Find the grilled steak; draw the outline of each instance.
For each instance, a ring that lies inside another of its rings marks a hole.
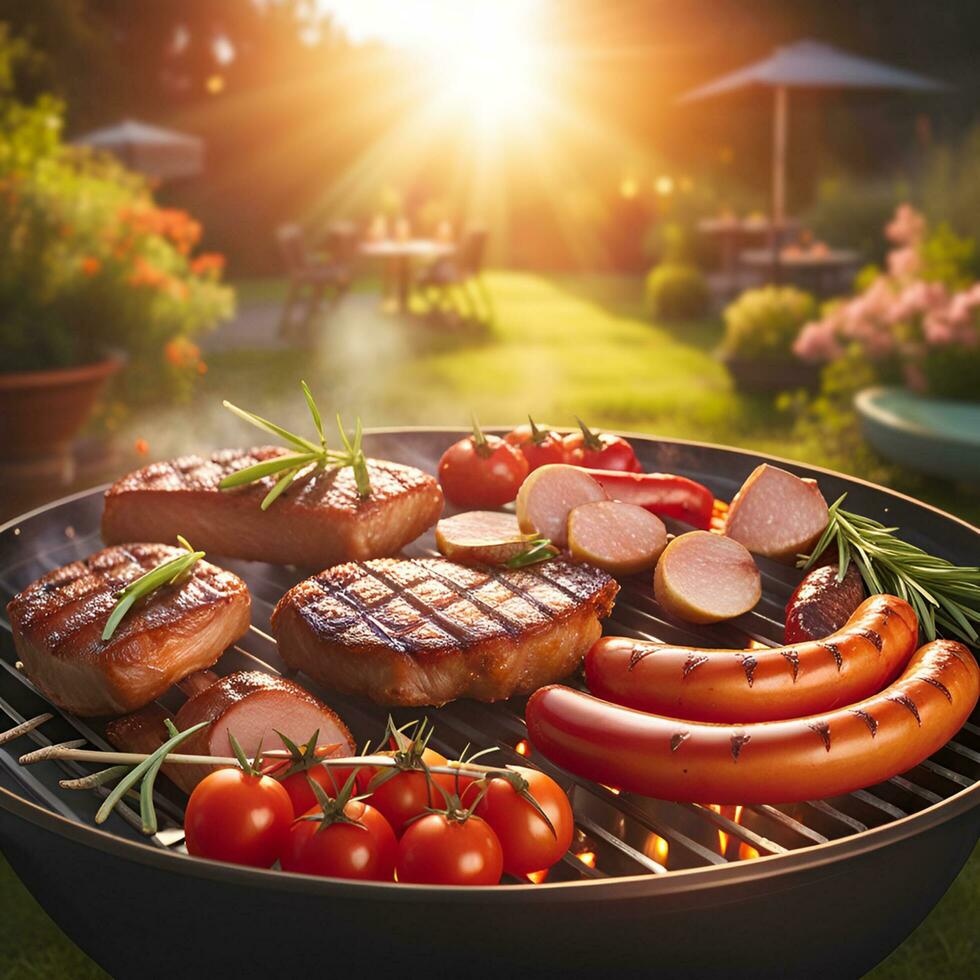
[[[435,478],[413,467],[377,460],[367,461],[372,493],[360,499],[351,468],[315,470],[292,486],[264,512],[260,504],[279,475],[226,491],[218,490],[219,481],[233,472],[289,452],[276,446],[248,450],[224,450],[205,457],[194,455],[149,465],[120,479],[106,493],[101,533],[108,544],[134,539],[172,541],[179,532],[204,551],[231,557],[320,568],[336,563],[394,554],[437,521],[443,506],[442,492]]]
[[[158,544],[134,544],[110,547],[47,574],[12,599],[7,608],[16,648],[28,676],[55,704],[78,715],[92,716],[127,713],[148,703],[186,675],[214,664],[226,647],[246,632],[250,621],[250,597],[240,578],[201,559],[185,580],[154,592],[131,608],[107,643],[100,638],[122,588],[159,564],[185,553],[182,549]]]
[[[601,633],[600,620],[610,613],[618,586],[608,574],[592,567],[557,560],[520,570],[467,567],[442,558],[377,560],[340,565],[299,583],[282,598],[272,615],[272,628],[285,663],[340,691],[363,695],[386,705],[438,705],[461,696],[491,702],[532,691],[572,672]]]
[[[281,732],[298,744],[303,745],[318,731],[318,745],[337,745],[334,755],[353,755],[355,747],[349,730],[336,714],[301,686],[287,679],[258,671],[239,671],[213,681],[186,701],[173,719],[177,729],[185,730],[201,722],[210,722],[209,726],[189,737],[178,750],[184,754],[195,755],[232,756],[229,731],[235,736],[247,756],[251,758],[259,749],[282,748],[276,732]],[[151,753],[167,739],[165,721],[171,715],[155,702],[134,713],[110,722],[106,730],[107,739],[120,750]],[[214,768],[214,766],[164,765],[166,774],[187,793]]]

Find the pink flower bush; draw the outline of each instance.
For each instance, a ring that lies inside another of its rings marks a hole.
[[[855,346],[870,362],[897,361],[910,387],[923,391],[928,385],[927,362],[940,352],[950,355],[980,350],[980,282],[954,292],[941,282],[923,280],[922,248],[927,229],[924,217],[908,204],[902,204],[885,230],[886,237],[897,246],[888,255],[887,272],[879,274],[861,294],[830,306],[821,319],[804,325],[793,346],[795,355],[814,364],[835,361]]]

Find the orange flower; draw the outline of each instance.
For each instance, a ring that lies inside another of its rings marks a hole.
[[[224,269],[225,263],[225,257],[219,253],[202,253],[191,261],[190,268],[191,272],[195,275],[202,276],[211,273],[219,274]]]
[[[130,284],[136,286],[160,287],[166,284],[168,278],[164,272],[154,266],[141,256],[138,256],[134,263],[134,269],[127,280]]]
[[[81,266],[83,274],[88,277],[92,277],[98,274],[101,269],[101,262],[97,257],[91,256],[87,256],[82,261]]]
[[[167,362],[172,366],[179,369],[195,370],[199,373],[204,373],[199,366],[203,363],[200,356],[200,350],[198,346],[184,337],[179,336],[168,341],[164,348],[164,355]]]

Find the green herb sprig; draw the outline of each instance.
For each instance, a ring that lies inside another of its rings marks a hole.
[[[836,547],[838,555],[838,580],[842,581],[853,559],[870,593],[894,594],[911,603],[918,617],[921,629],[928,640],[935,640],[938,629],[948,636],[969,643],[977,643],[978,631],[974,624],[980,623],[980,567],[956,566],[894,536],[898,527],[887,527],[877,521],[841,509],[846,493],[830,507],[828,526],[810,554],[799,558],[797,565],[803,569],[810,569],[828,547]]]
[[[140,806],[143,831],[149,835],[157,832],[157,819],[152,800],[153,789],[156,777],[166,757],[177,747],[190,736],[206,726],[209,722],[202,722],[183,731],[178,732],[170,722],[167,727],[170,737],[154,752],[127,773],[108,795],[95,816],[95,822],[99,824],[104,822],[119,802],[136,783],[140,782]]]
[[[177,540],[187,553],[166,561],[147,572],[127,585],[118,595],[118,601],[111,613],[102,634],[102,642],[109,641],[122,620],[137,601],[165,585],[174,584],[186,575],[198,560],[205,556],[205,552],[193,550],[185,538],[178,534]]]
[[[227,490],[252,483],[273,475],[282,474],[261,502],[261,509],[266,511],[292,483],[307,474],[313,469],[322,470],[329,466],[352,468],[358,493],[361,498],[369,497],[371,489],[366,457],[362,447],[363,432],[360,418],[356,419],[353,438],[349,437],[338,413],[337,424],[343,446],[342,450],[328,449],[321,415],[308,385],[302,380],[301,387],[317,433],[318,441],[314,442],[288,430],[256,414],[240,408],[225,400],[223,406],[245,421],[279,438],[294,452],[245,467],[224,478],[219,484],[220,489]]]
[[[505,564],[506,568],[516,569],[546,561],[559,555],[559,549],[552,544],[549,539],[541,536],[536,536],[528,539],[524,550],[510,558]]]

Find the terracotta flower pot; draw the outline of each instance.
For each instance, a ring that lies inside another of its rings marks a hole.
[[[44,371],[0,373],[0,463],[4,468],[28,476],[46,473],[70,480],[72,443],[90,415],[98,398],[110,377],[120,370],[124,362],[120,357],[113,356],[92,364]]]

